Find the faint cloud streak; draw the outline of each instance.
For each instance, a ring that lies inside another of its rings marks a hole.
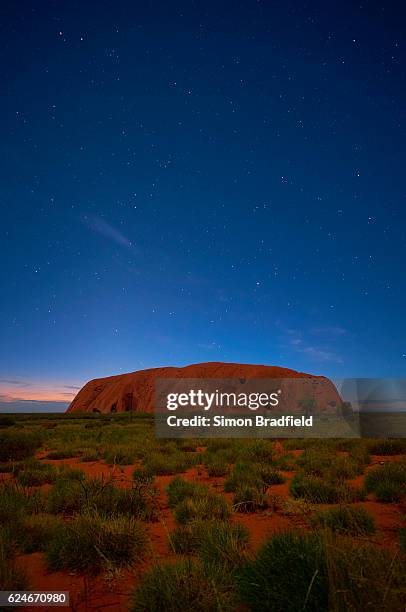
[[[87,227],[93,231],[100,234],[123,247],[131,250],[133,246],[130,240],[125,236],[116,228],[109,224],[103,219],[99,217],[90,217],[86,216],[83,220]]]

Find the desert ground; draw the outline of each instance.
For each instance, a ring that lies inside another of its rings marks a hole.
[[[379,610],[404,611],[406,592],[404,581],[406,562],[406,439],[258,440],[156,440],[152,414],[135,413],[103,415],[74,413],[65,415],[0,415],[0,590],[70,591],[70,610],[199,611]]]

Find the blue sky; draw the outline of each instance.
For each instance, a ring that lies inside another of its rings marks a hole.
[[[403,377],[406,369],[405,313],[405,80],[401,6],[397,3],[338,4],[285,2],[153,3],[150,7],[128,2],[44,3],[4,3],[1,31],[5,91],[0,102],[2,185],[0,338],[0,406],[28,399],[68,401],[87,379],[150,367],[208,361],[227,361],[281,365],[302,371],[340,377]]]

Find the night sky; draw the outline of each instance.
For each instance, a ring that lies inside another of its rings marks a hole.
[[[0,5],[1,85],[1,210],[0,391],[1,409],[25,405],[19,400],[69,400],[87,379],[162,365],[182,365],[202,361],[230,361],[279,365],[326,376],[406,376],[405,175],[405,16],[400,2],[182,2],[64,2],[3,0]]]

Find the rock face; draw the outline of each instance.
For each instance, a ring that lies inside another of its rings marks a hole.
[[[154,412],[154,402],[155,380],[159,378],[179,378],[258,379],[262,378],[283,379],[305,379],[303,383],[306,389],[311,389],[314,397],[319,400],[323,407],[329,407],[333,412],[341,403],[341,399],[335,387],[329,379],[319,376],[315,376],[276,366],[210,362],[180,367],[164,367],[138,371],[131,373],[92,380],[87,383],[78,393],[68,408],[67,412],[93,412],[108,413],[133,411],[148,412]],[[295,401],[301,398],[297,397]]]

